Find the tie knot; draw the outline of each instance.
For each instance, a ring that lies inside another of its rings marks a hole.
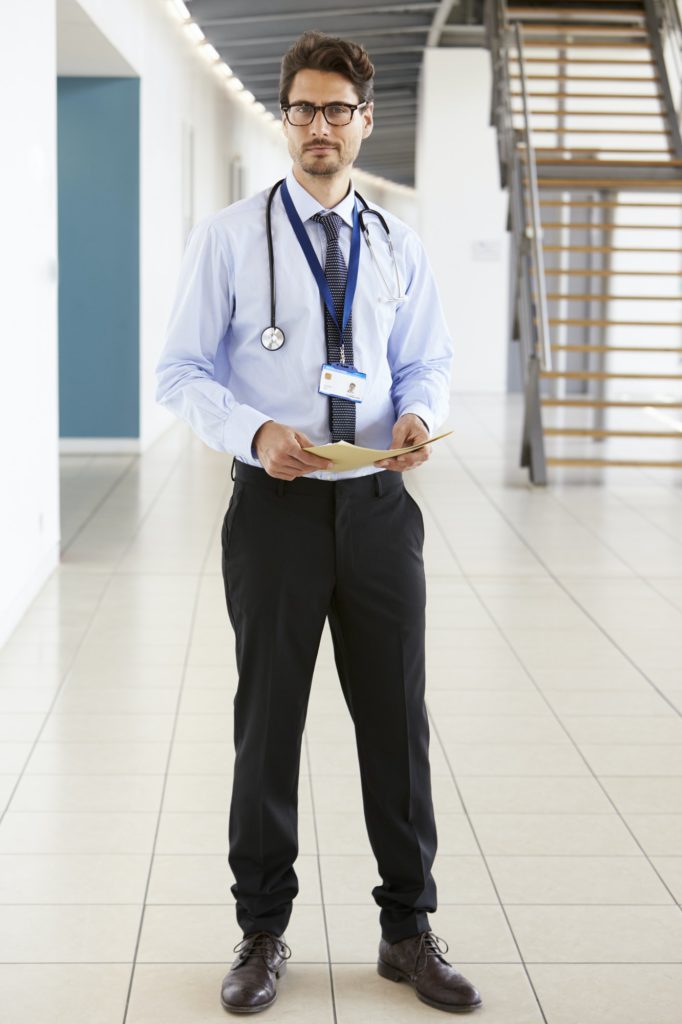
[[[332,241],[337,240],[339,235],[342,219],[338,214],[331,212],[326,214],[318,213],[313,216],[313,220],[322,224],[328,241]]]

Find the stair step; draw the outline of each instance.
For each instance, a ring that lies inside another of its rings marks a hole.
[[[669,153],[675,152],[671,147],[655,149],[650,147],[605,147],[601,146],[581,147],[535,146],[535,152],[546,154],[557,153],[580,154],[593,153],[644,154],[667,157]],[[602,166],[612,164],[619,165],[635,166],[647,165],[647,161],[637,160],[633,161],[612,159],[606,161],[593,156],[589,157],[583,156],[573,162],[579,162],[583,165],[597,165]],[[567,158],[542,156],[536,158],[536,163],[567,163]],[[682,160],[675,160],[667,158],[665,164],[674,164],[682,166]]]
[[[646,399],[638,400],[583,399],[563,398],[541,398],[539,403],[543,406],[602,408],[666,408],[673,409],[678,408],[682,409],[682,401],[659,401]]]
[[[556,301],[563,300],[591,302],[600,301],[632,301],[659,302],[671,301],[674,302],[682,302],[682,295],[676,296],[657,296],[635,295],[585,294],[575,294],[570,293],[548,293],[546,297],[549,301]]]
[[[637,135],[658,136],[668,136],[673,133],[668,128],[650,129],[606,128],[601,127],[597,128],[557,126],[544,126],[530,125],[531,136],[539,134],[576,135],[588,135],[586,134],[629,136]],[[596,146],[588,150],[588,147],[581,147],[580,150],[566,147],[536,147],[536,150],[579,151],[619,152],[658,153],[674,152],[673,148],[659,149],[648,148],[640,149],[630,149]],[[563,115],[559,112],[546,112],[555,118]],[[525,126],[521,124],[514,124],[513,127],[518,130],[523,130]]]
[[[549,318],[549,326],[567,325],[572,326],[601,326],[605,327],[610,326],[631,326],[654,327],[682,327],[682,321],[667,322],[653,321],[638,321],[593,318]]]
[[[659,439],[668,438],[682,440],[682,434],[678,431],[638,431],[595,428],[587,428],[543,427],[544,436],[606,437],[652,438]]]
[[[527,91],[528,99],[540,98],[561,99],[587,99],[640,100],[651,100],[662,103],[663,96],[659,91],[654,94],[632,93],[579,93],[560,91],[547,92]],[[510,90],[510,97],[519,99],[524,94],[519,90]],[[640,117],[645,115],[641,113],[632,114],[628,111],[627,115]]]
[[[575,166],[596,168],[611,167],[639,167],[651,169],[661,167],[682,167],[682,159],[676,158],[669,158],[664,162],[660,161],[608,159],[602,159],[591,157],[581,156],[569,162]],[[536,158],[536,162],[551,165],[567,165],[569,161],[559,157],[544,156]],[[564,152],[586,152],[584,149],[564,150]],[[619,186],[622,190],[627,191],[622,182],[619,182]],[[635,179],[627,184],[638,184]],[[657,153],[653,150],[645,150],[643,152]],[[561,152],[554,147],[553,152]],[[662,150],[660,155],[665,155]],[[553,150],[549,146],[547,150]],[[594,149],[588,151],[594,152]]]
[[[617,224],[609,223],[592,225],[588,224],[575,223],[565,224],[561,222],[543,222],[542,227],[548,229],[559,229],[566,228],[572,231],[585,231],[598,230],[603,231],[638,230],[674,231],[679,233],[682,229],[677,225],[626,224]]]
[[[508,16],[513,15],[513,21],[536,16],[567,17],[605,19],[609,18],[642,19],[646,16],[643,9],[634,9],[621,7],[593,10],[586,8],[558,6],[541,6],[537,7],[523,6],[513,6],[507,5]]]
[[[647,248],[611,246],[566,245],[566,246],[549,244],[543,246],[545,252],[578,252],[587,253],[592,252],[597,253],[622,252],[668,253],[673,254],[682,252],[680,248]]]
[[[540,201],[540,206],[559,207],[567,206],[580,208],[585,207],[632,208],[653,208],[674,209],[682,209],[682,203],[656,202],[641,202],[596,200],[592,201],[588,200],[550,200],[546,199]]]
[[[596,64],[600,66],[613,64],[637,66],[646,66],[655,67],[655,60],[651,58],[634,58],[622,59],[614,58],[564,57],[560,56],[552,57],[530,56],[524,55],[524,64],[536,63],[545,64],[552,63],[573,65],[578,64]],[[509,61],[518,63],[518,58],[509,53]],[[648,80],[646,79],[617,79],[621,80]],[[520,77],[512,73],[510,77]],[[529,75],[525,77],[531,78],[536,76]]]
[[[558,351],[593,352],[601,352],[605,353],[614,352],[625,352],[670,353],[682,355],[682,348],[676,347],[632,346],[602,345],[578,344],[552,344],[550,349]]]
[[[621,460],[582,458],[554,457],[547,457],[545,461],[548,466],[600,467],[661,468],[667,468],[682,469],[682,461]]]
[[[638,26],[606,25],[587,25],[552,23],[554,22],[544,23],[533,21],[523,25],[522,29],[523,35],[523,46],[527,45],[529,41],[529,34],[545,34],[549,35],[564,34],[571,36],[594,36],[604,35],[621,37],[628,39],[644,37],[648,45],[648,33],[646,27]]]
[[[655,271],[633,270],[595,269],[588,270],[569,268],[564,269],[560,268],[545,268],[545,276],[561,276],[563,275],[585,277],[620,277],[618,276],[682,277],[682,271]]]
[[[644,380],[652,379],[661,380],[682,380],[682,374],[646,373],[634,373],[607,371],[543,371],[539,372],[542,379],[560,379],[593,380],[623,379]]]
[[[581,49],[616,49],[625,51],[642,50],[650,51],[650,42],[639,42],[624,40],[586,40],[575,41],[571,39],[537,39],[523,38],[523,49],[536,48],[570,50]],[[628,59],[622,63],[630,63]],[[575,58],[570,57],[571,62]]]
[[[532,108],[528,111],[531,116],[574,117],[621,117],[631,119],[650,117],[661,119],[666,116],[664,111],[650,111],[634,112],[630,110],[618,110],[610,111],[590,109],[582,110],[573,110],[564,108],[558,109],[540,109]],[[640,134],[637,130],[626,130],[619,130],[624,134]],[[523,115],[523,110],[512,109],[512,115]]]
[[[624,191],[631,191],[639,188],[650,190],[658,189],[664,187],[682,190],[682,175],[678,178],[631,179],[619,178],[614,179],[598,178],[575,178],[571,179],[555,177],[538,178],[538,187],[553,190],[561,189],[577,191],[587,189],[620,189]],[[558,163],[566,164],[566,161],[554,161]],[[609,160],[609,165],[613,164]]]

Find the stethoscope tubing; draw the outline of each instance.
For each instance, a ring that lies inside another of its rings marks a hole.
[[[379,273],[383,284],[392,300],[398,302],[403,301],[405,297],[400,294],[400,282],[395,254],[388,225],[380,211],[371,208],[360,192],[355,191],[355,195],[363,205],[363,209],[358,211],[358,221],[372,258]],[[262,331],[261,342],[270,352],[281,348],[285,341],[284,333],[276,325],[276,288],[272,223],[272,204],[276,193],[285,179],[281,179],[273,185],[268,196],[266,207],[266,230],[268,253],[270,288],[270,326]],[[395,297],[391,295],[391,290],[381,269],[371,241],[368,227],[365,219],[368,214],[377,217],[386,235],[396,277],[397,293]],[[276,335],[279,343],[265,344],[266,335],[271,339]]]

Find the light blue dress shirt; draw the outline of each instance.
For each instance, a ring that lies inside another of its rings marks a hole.
[[[246,464],[261,466],[251,447],[255,433],[268,419],[287,424],[308,436],[313,444],[329,443],[329,398],[318,393],[322,365],[327,361],[323,303],[315,281],[277,193],[271,206],[276,288],[276,323],[285,333],[286,343],[277,351],[267,351],[260,342],[262,331],[270,325],[270,290],[265,218],[268,189],[205,218],[192,229],[187,241],[165,343],[157,369],[156,400],[186,422],[212,449],[231,453]],[[368,376],[364,400],[356,406],[356,445],[377,449],[389,449],[394,422],[401,414],[414,413],[424,420],[431,434],[448,416],[452,346],[435,284],[424,250],[415,232],[390,213],[370,203],[383,214],[389,226],[406,302],[398,304],[390,298],[363,237],[357,286],[352,309],[354,364]],[[291,170],[286,180],[294,204],[324,267],[326,241],[323,227],[310,218],[325,208],[297,182]],[[384,231],[376,217],[368,216],[367,223],[377,258],[395,296],[394,272]],[[348,262],[354,195],[353,189],[333,210],[343,219],[339,243]],[[307,475],[327,480],[377,472],[373,466],[343,473],[316,471]]]

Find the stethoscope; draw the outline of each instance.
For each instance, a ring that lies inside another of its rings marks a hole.
[[[408,298],[402,291],[397,262],[388,226],[384,217],[378,210],[371,209],[365,199],[355,190],[355,195],[364,207],[357,212],[360,229],[368,246],[370,254],[389,297],[379,300],[398,304],[403,302]],[[261,336],[261,344],[269,351],[279,350],[285,343],[285,334],[276,324],[276,308],[274,254],[271,215],[272,202],[284,179],[275,183],[269,194],[266,207],[266,228],[268,251],[270,286],[270,326],[264,329]],[[369,214],[377,218],[386,235],[393,268],[397,293],[392,293],[391,285],[387,280],[374,250],[366,220]]]

